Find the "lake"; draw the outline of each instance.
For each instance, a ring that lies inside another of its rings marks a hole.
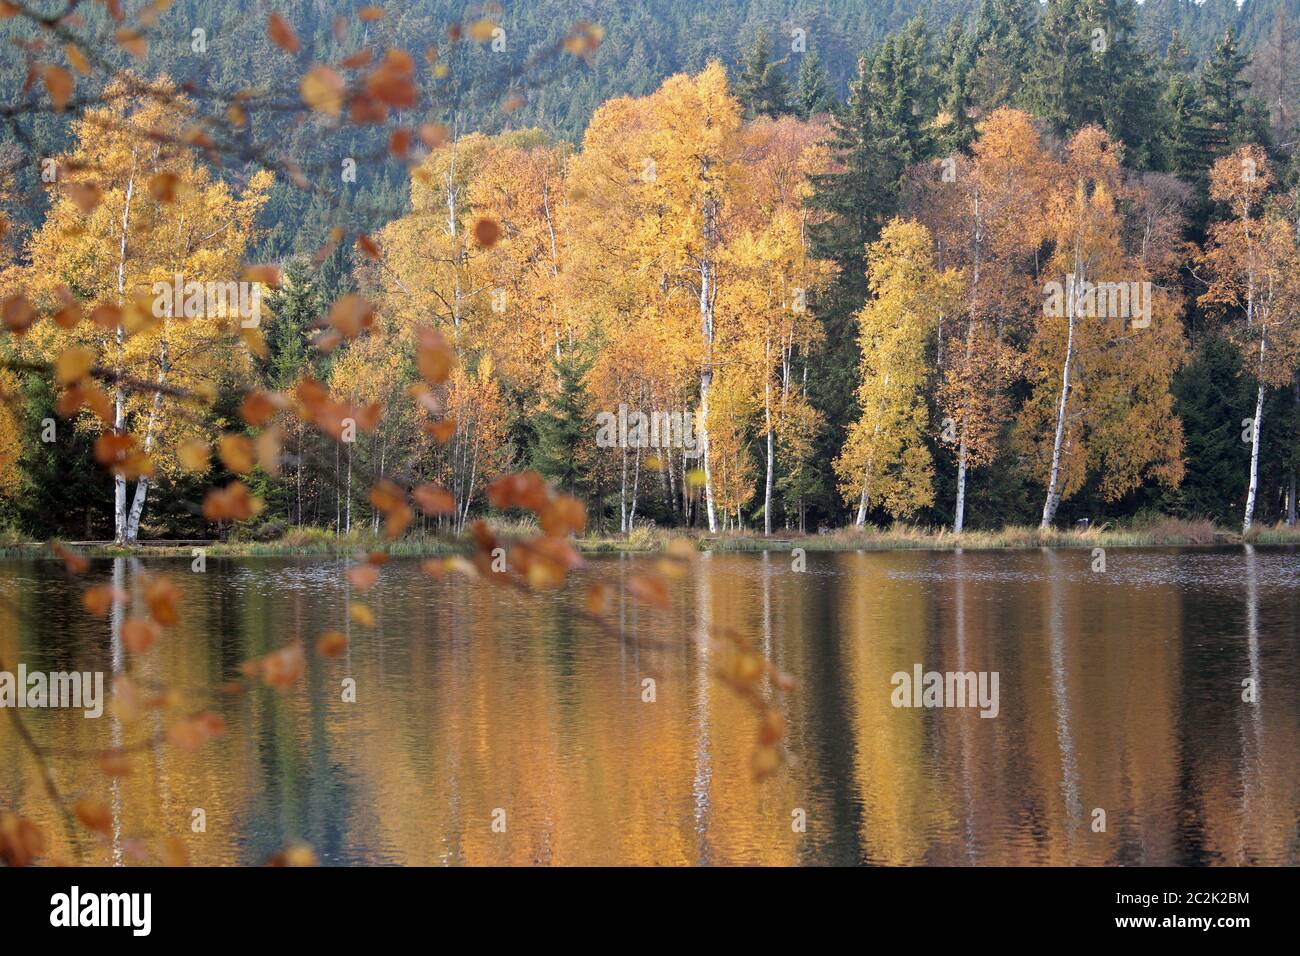
[[[705,554],[662,611],[616,597],[617,635],[576,615],[584,580],[626,580],[654,562],[649,556],[593,558],[565,591],[528,595],[457,576],[431,580],[414,560],[393,559],[364,600],[375,612],[374,628],[349,621],[345,561],[326,559],[208,559],[205,573],[192,573],[188,559],[99,560],[77,581],[55,561],[0,560],[0,659],[33,671],[120,670],[125,657],[106,620],[88,615],[79,598],[86,583],[133,582],[143,569],[168,574],[181,590],[181,621],[139,660],[138,682],[179,691],[181,708],[211,707],[226,720],[226,735],[192,752],[165,745],[134,754],[129,776],[108,778],[92,757],[57,752],[48,761],[63,792],[105,800],[113,814],[111,837],[85,841],[86,862],[129,863],[167,834],[181,837],[194,864],[258,864],[292,840],[309,843],[323,864],[1295,864],[1300,858],[1300,558],[1292,548],[1110,549],[1102,572],[1086,550],[810,552],[801,572],[784,553]],[[754,710],[713,673],[699,635],[730,627],[747,636],[798,683],[778,701],[788,725],[786,764],[762,781],[749,768],[757,737]],[[163,732],[172,718],[158,708],[135,727],[65,709],[21,711],[39,743],[65,751],[93,750]],[[285,692],[260,685],[236,697],[215,692],[248,659],[300,637],[310,646],[329,628],[348,632],[348,653],[334,660],[309,654],[305,678]],[[40,823],[62,858],[73,852],[10,721],[0,715],[0,809],[15,809]],[[997,673],[997,716],[982,717],[978,707],[899,707],[894,674],[924,672]],[[344,699],[344,679],[355,681],[355,703]],[[199,808],[207,829],[191,832]]]

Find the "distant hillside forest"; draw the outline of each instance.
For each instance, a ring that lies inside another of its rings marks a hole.
[[[427,530],[457,531],[491,507],[487,484],[513,469],[532,468],[587,504],[593,528],[627,532],[639,523],[767,532],[903,520],[955,529],[1171,515],[1237,526],[1295,520],[1300,433],[1300,0],[822,0],[544,0],[484,5],[412,0],[365,18],[341,0],[286,4],[180,0],[157,14],[146,56],[116,46],[102,53],[115,70],[169,84],[191,104],[223,103],[238,90],[296,87],[299,68],[266,25],[277,8],[319,63],[345,63],[360,50],[411,50],[423,106],[394,110],[399,123],[440,131],[410,155],[384,123],[338,122],[309,94],[244,126],[250,141],[271,139],[323,188],[258,170],[251,147],[237,163],[169,156],[168,182],[184,184],[183,200],[127,188],[137,152],[112,124],[184,130],[183,120],[96,72],[78,81],[77,95],[104,101],[83,111],[5,110],[0,137],[5,231],[0,295],[93,303],[185,268],[219,282],[250,261],[280,266],[260,354],[233,358],[200,324],[141,336],[136,347],[53,329],[3,342],[0,518],[22,536],[191,537],[218,529],[195,503],[213,477],[245,474],[262,507],[243,533],[267,538],[306,524],[346,532],[381,523],[371,484],[390,475],[436,482],[450,503]],[[62,397],[39,371],[62,363],[71,346],[160,385],[127,405],[123,423],[158,460],[131,516],[91,452],[100,427],[88,403],[69,442],[40,440]],[[240,403],[250,389],[303,398],[306,378],[356,408],[386,409],[345,446],[286,422],[269,468],[195,452],[229,433],[258,437]],[[454,347],[456,371],[439,392],[416,388],[421,323],[433,323]],[[96,213],[44,182],[37,155],[98,172]],[[698,447],[636,445],[638,409],[684,426],[698,410]],[[162,237],[179,215],[214,224],[211,247],[178,257]],[[212,396],[204,415],[167,417],[163,377]],[[539,59],[575,22],[593,24],[590,56]],[[0,62],[6,90],[31,88],[30,56]],[[493,30],[449,45],[447,24],[479,17]],[[30,21],[0,19],[0,42],[30,40]],[[331,242],[341,220],[373,241]],[[152,203],[133,226],[117,229],[130,203]],[[324,349],[317,337],[325,315],[338,333]],[[338,319],[340,297],[366,321]],[[105,5],[79,15],[110,26]],[[446,434],[421,416],[449,414]]]

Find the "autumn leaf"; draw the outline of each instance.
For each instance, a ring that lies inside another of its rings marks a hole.
[[[90,565],[88,560],[82,555],[68,548],[59,542],[51,542],[51,548],[58,557],[64,561],[65,567],[70,574],[79,575],[88,570]]]
[[[171,203],[176,201],[179,178],[175,173],[163,172],[151,177],[149,184],[149,190],[152,197],[160,202]]]
[[[252,441],[246,436],[230,433],[225,433],[218,438],[218,455],[222,463],[232,472],[238,474],[245,474],[253,469],[255,457],[255,451]]]
[[[407,157],[411,147],[412,137],[410,129],[405,127],[399,127],[392,132],[389,141],[389,153],[396,158],[403,159]],[[379,259],[377,253],[372,258]]]
[[[378,568],[368,562],[350,567],[345,574],[351,586],[363,593],[367,592],[377,584],[380,574]]]
[[[99,758],[99,764],[101,772],[110,777],[118,778],[130,775],[131,767],[128,757],[121,750],[108,750],[101,752]]]
[[[366,92],[380,102],[397,109],[403,109],[415,106],[418,100],[418,91],[414,81],[414,62],[408,53],[399,49],[390,49],[373,72],[364,79]]]
[[[368,48],[363,48],[344,58],[339,65],[346,69],[355,69],[369,64],[373,58],[373,52]]]
[[[26,818],[8,811],[0,811],[0,862],[13,867],[30,866],[44,852],[44,841],[42,833],[38,826]]]
[[[473,40],[480,43],[487,42],[493,39],[494,32],[498,26],[492,21],[488,19],[480,19],[469,25],[468,32],[468,36]]]
[[[75,79],[69,71],[54,65],[46,65],[40,68],[41,77],[56,111],[62,112],[71,98],[75,87]]]
[[[282,283],[282,271],[279,266],[271,264],[262,264],[258,265],[245,265],[242,274],[244,281],[263,284],[273,288],[279,288]]]
[[[148,54],[148,42],[144,35],[137,30],[130,28],[118,28],[113,35],[116,42],[129,53],[136,58],[142,59]]]
[[[267,32],[273,44],[281,49],[291,53],[297,52],[301,45],[296,33],[284,17],[279,14],[272,14],[268,19],[268,25]]]
[[[177,449],[176,453],[179,464],[184,471],[191,473],[201,473],[207,470],[209,466],[210,449],[207,443],[199,439],[191,439],[181,444]]]
[[[99,617],[105,617],[115,603],[124,603],[127,599],[127,594],[122,589],[109,584],[105,584],[89,588],[83,595],[83,605],[90,614]]]
[[[107,804],[103,801],[96,798],[84,797],[74,803],[73,810],[78,820],[89,830],[106,836],[112,831],[112,814]]]
[[[299,680],[305,671],[305,655],[302,641],[295,641],[259,659],[259,663],[264,682],[269,685],[283,690],[291,686]]]
[[[264,507],[264,502],[252,494],[243,482],[236,480],[225,487],[210,489],[205,496],[202,509],[203,516],[210,521],[240,521],[249,519],[260,513]]]
[[[20,295],[14,295],[6,298],[0,304],[0,315],[6,328],[16,334],[20,335],[28,329],[36,320],[36,312],[24,296]]]
[[[448,342],[437,330],[427,327],[419,329],[417,340],[417,366],[423,379],[433,384],[440,384],[446,381],[456,364],[456,356]]]
[[[65,52],[70,63],[77,72],[83,75],[89,75],[91,71],[91,66],[85,55],[77,45],[70,43],[65,45]]]
[[[473,235],[480,246],[486,249],[495,246],[502,234],[502,230],[499,224],[493,219],[485,217],[476,220],[472,228]]]
[[[343,77],[330,68],[319,65],[312,68],[304,77],[299,88],[303,99],[312,110],[332,116],[338,116],[341,112],[346,85]]]
[[[436,149],[447,143],[450,138],[450,131],[448,127],[439,123],[425,123],[418,128],[418,135],[422,142],[431,149]]]
[[[175,836],[167,836],[161,841],[158,853],[159,859],[163,866],[170,867],[184,867],[189,865],[189,858],[188,853],[182,840]]]
[[[263,427],[283,404],[280,396],[269,393],[259,389],[253,389],[248,392],[240,406],[239,413],[241,419],[251,427]]]
[[[322,634],[316,643],[316,651],[319,656],[327,658],[338,658],[346,652],[348,644],[347,638],[340,632],[331,630]]]
[[[88,215],[98,206],[102,198],[102,191],[98,185],[91,183],[84,183],[72,182],[64,185],[64,192],[83,214]]]
[[[355,339],[363,329],[368,329],[374,324],[375,316],[373,308],[365,298],[353,293],[348,293],[336,300],[330,311],[328,323],[347,339]]]
[[[589,614],[598,617],[603,617],[609,613],[612,607],[613,589],[607,584],[603,582],[598,582],[588,587],[585,596],[585,606]]]
[[[78,381],[88,375],[96,362],[96,353],[91,349],[84,346],[74,346],[66,349],[58,355],[55,365],[55,380],[57,385],[66,386]]]
[[[570,533],[581,534],[585,531],[587,518],[585,505],[578,499],[571,496],[562,496],[546,504],[540,512],[539,517],[543,531],[549,536],[564,536]]]
[[[455,418],[446,418],[426,425],[425,428],[428,432],[440,444],[446,444],[456,433],[457,424]]]
[[[134,654],[143,654],[154,644],[161,635],[161,631],[157,623],[146,617],[135,616],[127,619],[123,622],[121,630],[123,645]]]
[[[452,494],[441,487],[427,482],[413,489],[412,495],[418,506],[427,514],[433,516],[454,514],[457,510]]]
[[[312,867],[317,866],[319,862],[315,853],[310,846],[300,843],[294,843],[272,855],[268,860],[266,865],[272,867]]]
[[[174,626],[179,620],[177,605],[180,594],[179,589],[170,579],[160,576],[152,576],[145,586],[143,596],[155,621],[164,626]]]

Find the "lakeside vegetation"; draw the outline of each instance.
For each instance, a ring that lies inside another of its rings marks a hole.
[[[583,555],[664,553],[672,541],[690,540],[699,551],[748,552],[919,550],[968,550],[1183,547],[1252,545],[1300,545],[1300,527],[1283,523],[1255,526],[1247,535],[1209,522],[1154,517],[1079,529],[1043,529],[1034,525],[1011,526],[998,530],[970,530],[957,534],[946,528],[933,528],[899,523],[886,527],[852,527],[819,534],[764,535],[739,533],[712,535],[705,532],[639,527],[630,534],[614,536],[591,534],[573,540],[576,551]],[[190,558],[195,547],[202,547],[208,557],[354,557],[377,549],[392,557],[432,557],[465,554],[473,548],[472,536],[411,536],[393,542],[364,530],[337,537],[331,529],[300,529],[273,540],[251,540],[142,542],[130,547],[108,542],[78,543],[81,554],[97,558],[126,556],[137,557]],[[55,558],[45,543],[29,541],[11,535],[0,536],[0,558]],[[490,531],[504,542],[537,534],[536,525],[512,521],[489,521]]]

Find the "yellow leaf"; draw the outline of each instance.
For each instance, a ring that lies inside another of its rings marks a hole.
[[[95,351],[82,345],[63,350],[58,357],[55,364],[55,379],[57,385],[64,386],[77,382],[86,376],[94,365],[96,358]]]
[[[209,466],[210,449],[207,443],[199,439],[192,439],[179,446],[176,453],[179,462],[183,470],[192,473],[200,473],[207,470]]]
[[[477,42],[487,42],[493,39],[493,34],[497,27],[495,23],[488,19],[481,19],[471,24],[468,29],[468,34],[471,39]]]
[[[345,82],[342,76],[330,68],[323,66],[314,66],[303,78],[300,89],[302,97],[311,109],[332,116],[338,116],[341,111],[345,86]]]

